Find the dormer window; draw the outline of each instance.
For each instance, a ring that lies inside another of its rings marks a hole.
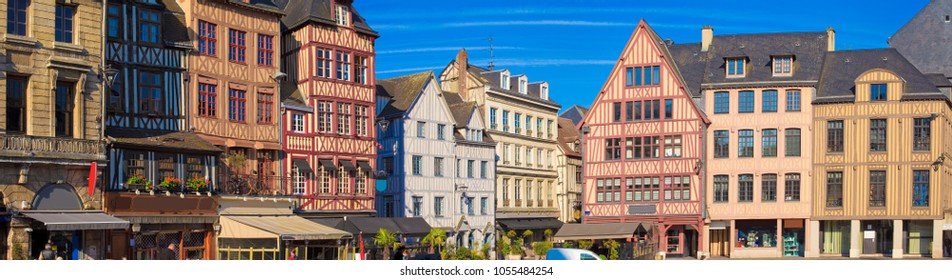
[[[792,64],[793,56],[777,56],[773,58],[773,72],[774,76],[788,76],[792,75]]]
[[[509,90],[510,89],[510,85],[509,82],[510,76],[506,73],[502,73],[501,84],[501,88]]]
[[[871,84],[870,87],[870,101],[886,101],[887,99],[887,85],[885,84]]]
[[[349,26],[351,22],[351,17],[350,12],[348,6],[342,5],[337,5],[336,8],[336,23],[341,26]]]
[[[519,93],[526,94],[527,92],[527,81],[523,79],[520,79],[519,82]]]
[[[740,77],[745,77],[746,58],[728,58],[726,62],[727,67],[726,71],[727,77],[731,78]]]
[[[544,85],[542,87],[541,85],[540,96],[543,99],[548,99],[548,87]]]

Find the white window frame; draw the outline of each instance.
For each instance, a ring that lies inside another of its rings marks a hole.
[[[304,114],[292,113],[292,131],[294,132],[301,133],[305,132],[304,129]]]

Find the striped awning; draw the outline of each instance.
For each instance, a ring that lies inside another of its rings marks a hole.
[[[129,227],[129,222],[101,212],[23,212],[23,215],[43,223],[48,231],[62,231],[85,230],[101,230],[124,229]]]
[[[352,237],[350,233],[336,229],[296,216],[221,216],[220,221],[222,228],[219,238],[277,238],[283,240],[333,240]]]

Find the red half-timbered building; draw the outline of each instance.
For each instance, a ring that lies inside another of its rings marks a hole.
[[[354,9],[352,0],[327,0],[305,1],[277,0],[277,4],[284,10],[281,59],[288,78],[282,89],[284,156],[282,164],[291,176],[291,192],[300,200],[297,209],[300,215],[312,217],[339,217],[347,215],[372,215],[374,211],[376,152],[375,105],[374,40],[379,36]]]
[[[635,29],[612,71],[588,113],[579,125],[584,134],[584,161],[583,224],[639,223],[634,237],[656,246],[655,250],[672,255],[693,256],[702,249],[700,243],[703,225],[703,132],[709,121],[697,107],[693,96],[686,90],[685,83],[664,42],[643,19]]]

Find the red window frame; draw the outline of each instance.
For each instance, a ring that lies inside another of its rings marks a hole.
[[[258,58],[258,65],[262,66],[273,67],[273,52],[274,54],[273,41],[274,37],[269,35],[258,34],[257,38],[258,46],[257,54]]]
[[[237,122],[245,122],[246,118],[246,97],[247,91],[245,90],[234,88],[229,88],[229,120]]]
[[[243,64],[246,63],[246,40],[246,32],[241,30],[229,29],[229,59],[230,61]]]
[[[199,83],[198,86],[199,97],[198,102],[198,115],[204,117],[216,117],[217,113],[217,85],[213,84],[203,83]]]
[[[200,20],[198,25],[199,50],[199,54],[215,57],[217,57],[217,25],[212,23]]]
[[[258,110],[257,111],[257,122],[260,124],[272,124],[273,122],[274,93],[258,92],[257,99]]]

